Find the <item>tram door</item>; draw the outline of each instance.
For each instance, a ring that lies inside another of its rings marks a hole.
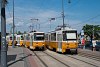
[[[50,41],[51,41],[50,35],[48,35],[49,37],[48,36],[49,42],[48,40],[49,43],[48,43],[50,46]]]
[[[34,36],[30,35],[30,49],[34,48],[32,47],[33,45],[33,37]]]
[[[20,46],[20,36],[16,36],[17,46]]]
[[[58,47],[57,51],[60,52],[62,52],[62,34],[57,34],[57,35]]]
[[[20,37],[18,37],[18,41],[17,41],[20,46]]]
[[[24,34],[24,45],[26,45],[26,36]]]

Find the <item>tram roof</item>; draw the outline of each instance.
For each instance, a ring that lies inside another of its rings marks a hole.
[[[13,36],[13,34],[8,34],[10,35],[6,35],[9,36]],[[15,37],[17,34],[14,34]]]
[[[22,36],[24,35],[15,35],[18,37]]]
[[[36,31],[38,32],[33,32],[36,33],[43,33],[45,32]]]
[[[29,34],[39,33],[43,33],[45,32],[36,31],[38,32],[33,32],[27,34]]]

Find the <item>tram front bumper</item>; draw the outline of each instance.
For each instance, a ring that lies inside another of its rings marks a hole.
[[[30,49],[35,49],[35,47],[31,46],[30,45]]]

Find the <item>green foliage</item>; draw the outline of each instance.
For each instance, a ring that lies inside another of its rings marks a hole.
[[[18,35],[22,34],[19,30],[17,34],[20,34]]]
[[[100,25],[90,25],[86,24],[87,25],[83,26],[82,30],[83,28],[85,35],[91,36],[92,34],[93,36],[93,32],[94,30],[94,35],[95,39],[100,39],[100,34],[99,36],[100,32]]]
[[[28,32],[24,31],[24,35],[25,34]]]

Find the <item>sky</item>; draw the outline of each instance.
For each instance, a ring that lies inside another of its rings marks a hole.
[[[33,28],[39,31],[48,32],[50,31],[55,30],[55,29],[58,25],[62,25],[63,24],[62,15],[62,0],[14,0],[14,17],[15,28],[15,32],[18,31],[24,32],[24,31],[28,32],[32,30],[31,29],[30,25],[34,27]],[[64,10],[65,20],[64,18],[65,22],[63,22],[72,28],[79,30],[77,31],[79,32],[81,31],[83,26],[87,24],[98,25],[100,25],[100,0],[70,0],[71,3],[68,3],[69,0],[63,0],[64,6]],[[13,0],[8,0],[8,4],[6,6],[6,31],[8,32],[12,31],[11,30],[13,19],[12,17],[13,13],[13,2],[12,2]],[[50,22],[50,18],[55,18],[55,20],[51,20]],[[33,19],[38,19],[38,21],[36,20]],[[1,32],[1,28],[0,26],[0,30]],[[1,27],[1,22],[0,25]]]

